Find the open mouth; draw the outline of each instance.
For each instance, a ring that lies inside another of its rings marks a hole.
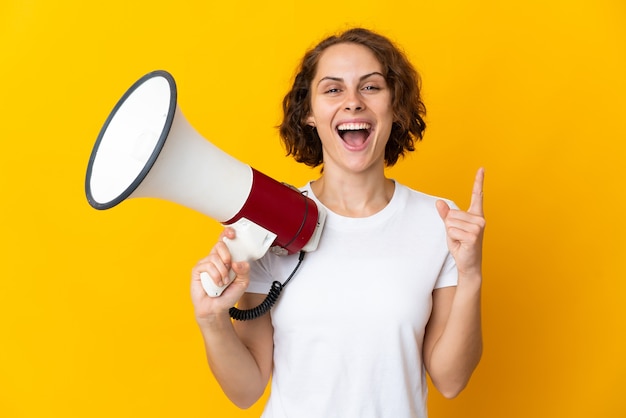
[[[352,147],[358,147],[364,144],[367,140],[371,132],[371,124],[362,122],[360,123],[342,123],[337,126],[337,130],[339,135],[346,144]]]

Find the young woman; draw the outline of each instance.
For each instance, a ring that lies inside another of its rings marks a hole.
[[[414,150],[414,142],[421,139],[425,128],[418,75],[404,55],[386,38],[368,30],[356,28],[324,40],[304,56],[293,86],[283,102],[285,116],[280,131],[289,154],[304,164],[322,167],[321,176],[301,189],[328,211],[318,250],[308,253],[302,267],[283,292],[271,313],[250,321],[230,321],[228,310],[237,303],[241,310],[260,305],[274,280],[284,281],[296,264],[298,255],[282,256],[270,252],[255,263],[232,262],[228,249],[220,239],[208,255],[193,268],[191,289],[196,318],[205,341],[208,364],[227,396],[239,407],[248,408],[261,397],[271,377],[271,391],[263,416],[275,418],[290,417],[426,417],[426,371],[437,389],[446,397],[455,397],[466,385],[482,354],[480,299],[482,278],[482,242],[485,223],[482,207],[483,169],[477,171],[469,211],[461,211],[451,203],[410,189],[384,176],[384,168],[394,164],[403,154]],[[230,268],[237,276],[220,298],[208,298],[201,285],[200,272],[207,272],[216,284],[226,283]],[[234,238],[234,230],[226,228],[221,236]]]

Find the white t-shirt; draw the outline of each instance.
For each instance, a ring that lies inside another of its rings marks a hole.
[[[263,414],[263,418],[383,418],[426,417],[426,380],[422,357],[424,330],[431,314],[433,289],[457,285],[456,265],[447,248],[445,229],[435,207],[436,198],[410,189],[396,182],[394,194],[389,204],[379,212],[367,218],[346,218],[327,209],[327,217],[318,248],[306,255],[300,269],[284,289],[271,314],[274,331],[274,363],[270,396]],[[251,282],[247,292],[266,294],[274,280],[284,282],[297,263],[298,255],[280,256],[269,252],[262,259],[252,263]],[[308,184],[303,190],[320,205]]]

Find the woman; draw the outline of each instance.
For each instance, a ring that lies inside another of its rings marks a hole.
[[[258,401],[272,376],[271,392],[263,417],[426,417],[426,369],[435,387],[446,397],[454,397],[466,386],[482,352],[480,308],[482,239],[485,222],[482,211],[483,169],[477,172],[469,211],[458,210],[452,203],[417,192],[385,177],[384,170],[406,152],[414,151],[414,142],[423,138],[425,109],[420,97],[418,75],[406,58],[387,38],[359,27],[326,39],[306,54],[290,91],[282,104],[286,115],[279,131],[291,156],[310,166],[322,166],[322,175],[302,190],[328,211],[318,250],[309,253],[300,271],[285,289],[271,314],[246,322],[230,322],[228,311],[236,302],[241,310],[260,305],[273,280],[283,281],[297,262],[297,256],[281,256],[270,252],[259,261],[232,263],[227,247],[220,240],[192,271],[192,294],[196,318],[204,338],[208,363],[226,395],[239,407],[246,408]],[[237,276],[220,298],[207,298],[200,283],[200,273],[206,271],[216,284],[226,283],[231,268]],[[235,232],[227,227],[222,235],[233,239]]]

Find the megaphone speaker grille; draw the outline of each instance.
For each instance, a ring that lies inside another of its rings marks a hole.
[[[91,206],[97,209],[108,209],[118,204],[127,198],[143,180],[150,170],[158,157],[170,131],[176,111],[177,93],[175,81],[169,73],[159,70],[147,74],[132,85],[118,102],[108,117],[100,132],[92,151],[88,166],[85,185],[87,198]]]

